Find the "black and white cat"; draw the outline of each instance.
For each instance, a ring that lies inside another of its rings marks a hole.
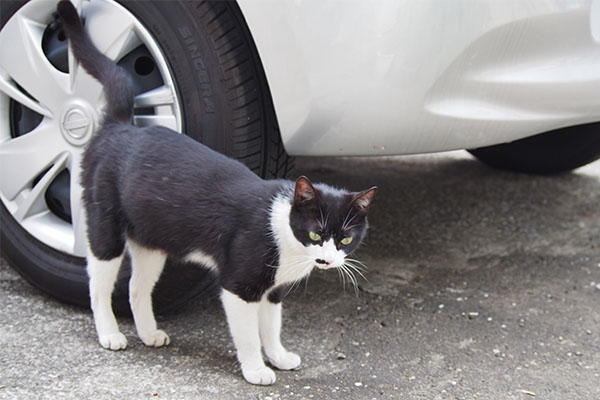
[[[126,250],[131,258],[130,303],[139,337],[148,346],[166,346],[170,340],[165,332],[157,329],[151,302],[152,289],[160,276],[167,256],[204,265],[217,273],[222,300],[244,378],[250,383],[265,385],[275,383],[275,374],[263,361],[262,348],[269,362],[278,369],[291,370],[300,367],[301,357],[284,349],[280,341],[282,295],[286,287],[308,275],[314,267],[347,269],[353,267],[347,256],[358,247],[367,231],[367,212],[376,191],[376,187],[357,193],[351,193],[321,184],[313,184],[303,176],[295,182],[281,180],[263,181],[242,164],[212,150],[188,137],[158,126],[142,128],[133,125],[133,89],[127,73],[98,51],[84,32],[78,13],[69,0],[62,0],[57,7],[74,55],[88,72],[103,84],[107,101],[104,120],[86,150],[82,164],[83,203],[86,211],[89,249],[87,258],[92,309],[101,346],[113,350],[125,349],[127,338],[120,332],[111,306],[111,293]]]

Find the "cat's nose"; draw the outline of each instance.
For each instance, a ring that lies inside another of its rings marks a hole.
[[[330,265],[332,262],[328,260],[318,259],[315,260],[315,261],[320,264],[326,265]]]

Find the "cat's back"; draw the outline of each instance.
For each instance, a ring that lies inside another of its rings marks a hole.
[[[227,157],[192,139],[186,135],[177,133],[167,128],[158,126],[141,128],[130,125],[114,124],[108,123],[95,135],[85,153],[83,162],[84,186],[86,185],[86,174],[89,179],[107,174],[118,177],[118,185],[126,185],[132,181],[157,186],[167,180],[189,185],[212,181],[233,183],[239,181],[260,185],[261,179],[238,161]]]
[[[139,168],[146,169],[150,168],[157,173],[168,173],[172,176],[175,171],[183,177],[194,181],[198,178],[209,180],[235,180],[240,179],[257,182],[261,179],[253,173],[239,161],[230,158],[183,134],[180,134],[163,127],[140,128],[136,133],[135,138],[131,144],[135,149],[130,158],[130,170]]]
[[[138,182],[145,182],[154,186],[156,190],[169,190],[173,196],[191,196],[193,191],[194,196],[199,199],[204,196],[212,198],[218,196],[222,198],[231,194],[235,196],[231,191],[236,192],[262,187],[264,181],[251,171],[242,163],[226,156],[185,135],[176,133],[161,126],[138,130],[134,143],[130,144],[134,149],[129,156],[129,161],[123,174],[130,176]]]

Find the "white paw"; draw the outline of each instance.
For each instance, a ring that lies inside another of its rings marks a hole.
[[[276,382],[276,377],[274,372],[269,368],[265,366],[257,370],[247,370],[242,367],[242,373],[246,381],[252,384],[257,385],[271,385]]]
[[[109,349],[115,351],[125,349],[127,345],[127,339],[122,333],[118,332],[117,333],[104,335],[100,335],[99,338],[100,343],[104,348]]]
[[[158,330],[142,335],[140,333],[140,338],[146,346],[155,347],[161,347],[169,344],[170,340],[169,336],[162,330]]]
[[[270,363],[278,369],[281,370],[295,370],[299,368],[301,364],[301,358],[297,354],[290,352],[286,351],[273,357],[268,357]]]

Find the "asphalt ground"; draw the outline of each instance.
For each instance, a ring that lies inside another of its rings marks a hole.
[[[380,189],[371,210],[369,241],[356,256],[369,266],[356,291],[333,271],[316,271],[284,300],[283,343],[303,357],[301,370],[277,373],[277,382],[268,388],[248,385],[241,376],[218,297],[211,291],[174,313],[158,317],[160,327],[170,334],[172,345],[161,349],[146,348],[136,336],[132,320],[120,318],[121,328],[130,341],[126,351],[112,352],[102,349],[97,341],[90,311],[61,303],[31,287],[0,260],[0,399],[454,399],[600,399],[600,161],[569,174],[549,177],[522,175],[487,168],[461,151],[439,155],[364,159],[299,159],[294,174],[356,190],[378,185]]]

